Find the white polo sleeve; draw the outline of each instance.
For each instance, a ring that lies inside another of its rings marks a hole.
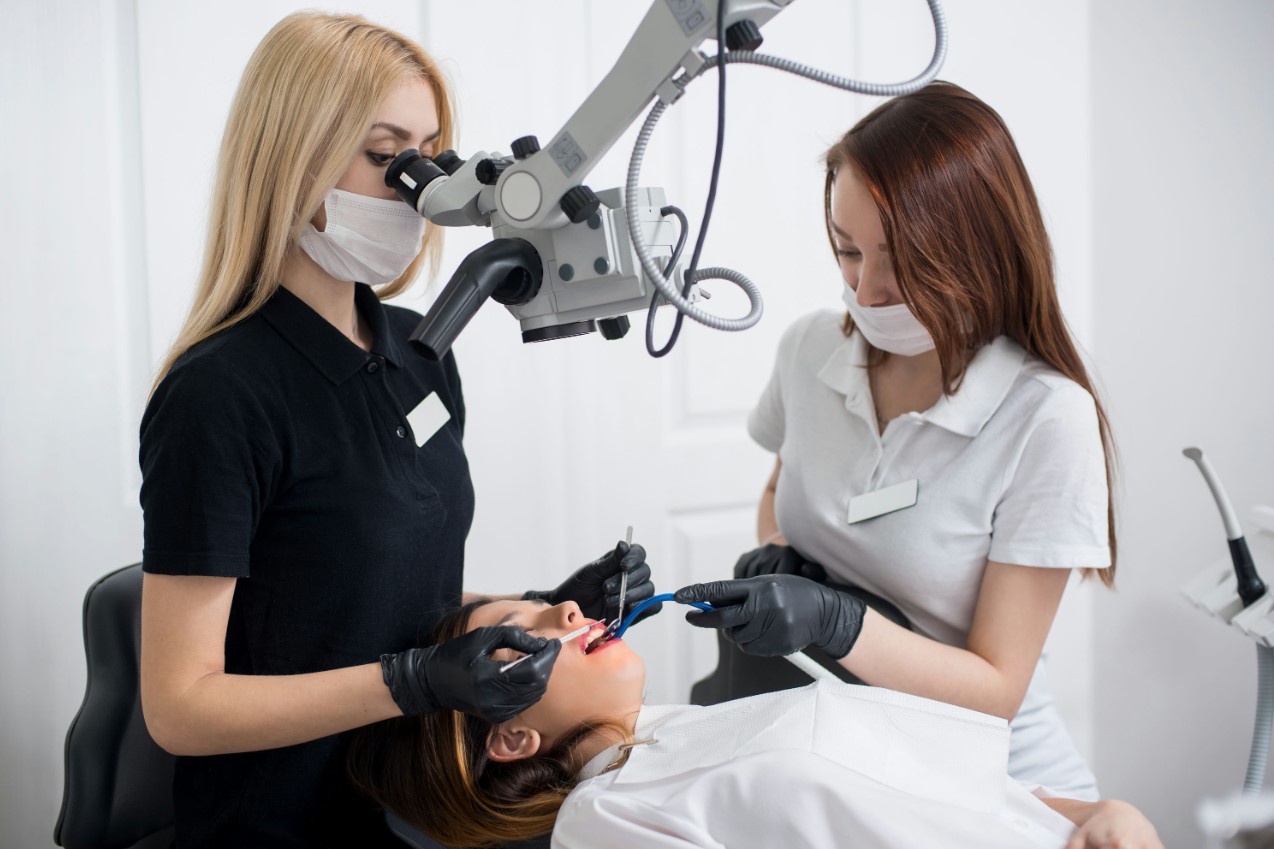
[[[989,560],[1017,565],[1059,568],[1107,568],[1111,561],[1108,539],[1108,492],[1104,454],[1094,398],[1080,386],[1058,375],[1046,380],[1051,390],[1026,428],[1015,460],[1005,467],[1005,487],[993,517]]]
[[[753,440],[767,450],[777,454],[784,442],[786,431],[786,413],[785,400],[790,403],[791,399],[785,397],[785,382],[790,381],[793,370],[800,367],[799,358],[801,345],[811,325],[820,318],[820,313],[812,313],[800,318],[785,330],[780,340],[771,376],[756,405],[749,415],[747,422],[748,431]]]

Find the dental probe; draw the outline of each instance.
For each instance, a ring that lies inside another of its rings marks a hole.
[[[622,620],[626,596],[628,580],[628,572],[624,569],[621,573],[621,582],[617,618]],[[627,546],[631,548],[633,533],[633,526],[627,526],[625,541]]]
[[[622,622],[624,617],[623,612],[626,598],[628,575],[627,571],[622,571],[618,608],[616,617],[608,624],[605,630],[594,643],[598,644],[608,641]],[[627,528],[625,543],[631,548],[633,528],[630,524]]]
[[[567,634],[557,638],[563,645],[583,635],[593,628],[598,623],[589,623]],[[534,655],[527,654],[500,667],[499,672],[505,672]]]
[[[815,680],[839,680],[838,676],[815,661],[801,650],[782,657]],[[652,597],[635,606],[610,639],[619,639],[629,626],[644,609],[654,604],[666,601],[676,601],[673,593],[666,593]],[[716,609],[708,602],[689,602],[693,606],[702,610],[711,610]]]

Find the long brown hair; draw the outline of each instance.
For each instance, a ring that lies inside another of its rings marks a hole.
[[[861,120],[826,153],[825,214],[829,241],[836,250],[831,228],[832,188],[839,170],[849,165],[871,194],[879,211],[902,298],[934,339],[946,395],[958,390],[973,353],[1002,334],[1088,391],[1095,401],[1106,462],[1108,534],[1112,565],[1104,570],[1084,569],[1087,578],[1096,570],[1107,587],[1114,583],[1116,547],[1114,496],[1115,449],[1108,419],[1061,313],[1055,284],[1052,249],[1034,189],[1006,124],[992,108],[959,86],[938,81],[917,92],[885,102]],[[853,322],[846,317],[846,333],[852,332]],[[873,351],[873,365],[884,355]]]
[[[439,117],[439,150],[451,146],[454,131],[451,93],[432,57],[406,36],[357,16],[298,11],[277,22],[251,56],[230,108],[214,180],[205,252],[192,307],[178,336],[159,367],[152,392],[184,353],[205,339],[246,319],[260,309],[277,290],[285,257],[357,153],[381,103],[400,83],[421,78],[433,88]],[[436,273],[442,230],[427,223],[420,253],[399,278],[376,290],[379,298],[388,299],[404,291],[414,280],[427,256]]]
[[[583,723],[560,738],[549,748],[527,759],[500,763],[487,758],[488,739],[494,726],[478,717],[446,709],[425,716],[393,718],[358,730],[352,735],[347,762],[350,779],[361,791],[437,841],[449,846],[493,847],[550,833],[561,805],[577,783],[577,773],[582,766],[575,748],[587,735],[604,728],[622,737],[623,730],[604,723]],[[471,613],[488,601],[476,601],[445,616],[434,631],[432,642],[441,642],[466,633]]]

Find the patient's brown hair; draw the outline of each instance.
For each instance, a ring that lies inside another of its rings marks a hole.
[[[488,738],[493,726],[480,718],[447,709],[423,716],[394,718],[358,730],[351,738],[347,768],[354,784],[378,803],[439,842],[450,846],[490,847],[551,833],[559,808],[576,783],[580,764],[574,751],[578,743],[597,727],[586,722],[534,757],[510,762],[491,761],[487,756]],[[465,634],[472,611],[488,602],[478,600],[445,616],[433,632],[433,644]]]

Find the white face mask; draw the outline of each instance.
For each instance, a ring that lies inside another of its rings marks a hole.
[[[326,227],[322,233],[309,223],[300,238],[300,247],[325,271],[336,279],[361,282],[375,286],[391,282],[401,275],[420,252],[425,224],[424,218],[402,201],[378,199],[333,188],[325,197]]]
[[[855,326],[873,347],[899,356],[915,356],[934,349],[935,345],[930,335],[905,303],[884,307],[864,307],[858,304],[855,292],[846,285],[842,296]]]

